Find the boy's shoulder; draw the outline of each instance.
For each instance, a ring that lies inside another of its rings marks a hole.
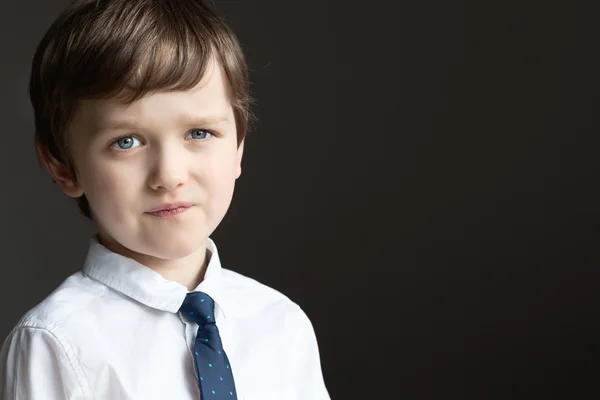
[[[42,329],[54,332],[58,329],[67,321],[89,307],[90,303],[97,301],[101,301],[103,293],[107,291],[108,288],[101,285],[85,276],[82,271],[78,271],[65,279],[62,283],[38,303],[24,314],[17,323],[15,329],[26,327],[36,329]]]
[[[223,287],[227,290],[224,294],[224,297],[239,304],[243,303],[244,313],[249,314],[262,313],[267,307],[272,314],[283,313],[300,310],[299,306],[286,295],[278,290],[264,283],[235,271],[224,268],[222,270]]]
[[[249,320],[259,320],[272,327],[278,327],[282,329],[282,335],[291,339],[295,345],[304,346],[311,345],[312,341],[316,340],[312,322],[301,306],[279,291],[257,280],[228,269],[223,268],[223,279],[227,281],[224,286],[228,288],[228,292],[224,293],[224,299],[226,299],[229,311],[234,310],[238,317]]]

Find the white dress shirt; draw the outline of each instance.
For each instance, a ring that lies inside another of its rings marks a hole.
[[[0,352],[0,400],[61,400],[65,399],[148,400],[156,399],[198,400],[200,396],[192,352],[198,325],[182,317],[178,311],[188,291],[183,285],[166,279],[151,269],[105,248],[93,236],[83,269],[69,277],[43,301],[24,315],[5,341]],[[281,293],[241,274],[222,268],[215,243],[209,239],[207,250],[210,257],[204,280],[195,290],[207,293],[215,302],[215,320],[221,334],[224,349],[231,364],[239,400],[330,400],[323,379],[317,342],[312,324],[300,307]]]

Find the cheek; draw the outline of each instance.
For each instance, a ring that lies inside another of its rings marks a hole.
[[[124,218],[125,205],[132,203],[134,199],[133,195],[135,190],[135,178],[133,177],[124,170],[105,168],[98,168],[92,173],[86,174],[81,181],[82,186],[87,197],[91,207],[96,215],[102,216],[104,220],[120,218]]]
[[[230,156],[228,162],[220,162],[218,165],[214,164],[210,169],[206,170],[206,173],[204,181],[205,189],[210,193],[212,206],[216,210],[222,211],[227,209],[232,196],[235,184],[236,174],[236,166],[233,158]]]

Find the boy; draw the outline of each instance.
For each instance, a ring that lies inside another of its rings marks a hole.
[[[70,5],[42,39],[33,61],[30,94],[35,116],[37,153],[55,181],[67,195],[77,199],[81,209],[97,226],[82,270],[66,279],[51,295],[23,316],[4,343],[0,353],[0,398],[5,399],[196,399],[329,399],[322,375],[317,344],[312,325],[304,312],[284,295],[253,280],[221,267],[216,245],[209,237],[228,211],[236,179],[240,176],[244,139],[250,117],[247,68],[237,40],[228,27],[199,0],[79,0]]]

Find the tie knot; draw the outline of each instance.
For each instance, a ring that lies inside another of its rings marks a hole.
[[[200,327],[208,323],[215,323],[214,316],[214,301],[210,296],[202,292],[189,292],[186,296],[182,305],[179,310],[183,314],[197,322]]]

